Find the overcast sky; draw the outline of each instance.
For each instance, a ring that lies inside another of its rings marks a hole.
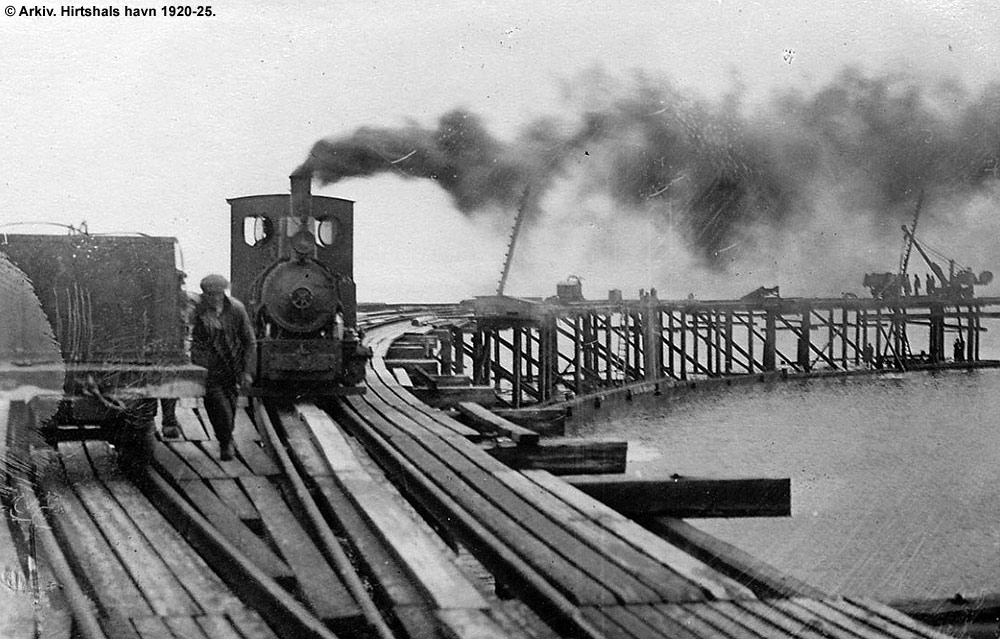
[[[638,69],[711,99],[740,81],[751,100],[762,100],[777,87],[813,91],[848,64],[876,74],[891,67],[935,79],[951,78],[975,89],[1000,78],[1000,19],[993,3],[964,1],[793,2],[783,3],[706,0],[683,2],[463,2],[309,2],[212,5],[215,17],[60,17],[57,3],[32,5],[56,9],[56,17],[0,17],[0,222],[86,223],[95,232],[140,232],[178,237],[193,281],[212,271],[228,273],[228,197],[288,191],[288,176],[319,138],[342,136],[364,125],[397,126],[411,120],[430,127],[447,110],[462,106],[478,113],[497,136],[514,135],[525,123],[563,109],[560,88],[596,66],[621,79]],[[384,176],[344,181],[315,191],[356,201],[356,277],[360,299],[374,301],[449,301],[492,292],[500,271],[509,219],[475,220],[462,215],[434,182]],[[515,259],[510,286],[518,294],[551,294],[558,278],[586,271],[586,264],[560,263],[544,245],[529,241]],[[655,268],[637,279],[633,273],[588,274],[596,286],[616,281],[641,282],[677,293]]]

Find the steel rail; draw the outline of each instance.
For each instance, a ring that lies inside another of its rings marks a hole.
[[[108,639],[100,624],[94,603],[82,589],[58,541],[45,519],[42,508],[31,481],[20,475],[17,479],[19,493],[31,515],[31,530],[41,544],[42,550],[59,583],[69,605],[76,630],[83,639]]]
[[[254,400],[253,405],[255,421],[260,433],[265,439],[266,446],[273,452],[283,476],[289,480],[296,500],[301,507],[323,555],[334,564],[337,572],[344,580],[346,586],[361,608],[365,617],[381,639],[396,639],[372,600],[350,561],[315,502],[289,456],[284,443],[279,437],[262,402]]]
[[[338,639],[336,635],[301,604],[258,567],[227,539],[200,513],[196,510],[162,477],[154,470],[147,468],[142,478],[149,492],[153,493],[150,499],[202,557],[215,559],[212,567],[235,590],[241,590],[243,595],[240,599],[267,615],[266,622],[278,621],[292,636],[315,639]]]
[[[344,398],[335,405],[353,432],[365,441],[369,453],[385,467],[406,477],[405,491],[413,496],[440,519],[442,524],[482,552],[484,564],[499,573],[508,575],[522,585],[532,596],[526,598],[532,607],[552,617],[550,621],[572,636],[594,639],[606,639],[606,635],[593,625],[576,606],[524,560],[508,547],[506,543],[489,530],[391,445],[351,404],[364,398]],[[378,333],[369,340],[377,349],[374,356],[381,358],[394,331],[405,332],[387,322]],[[379,377],[378,367],[373,367],[366,379],[367,386],[380,385],[393,392]],[[420,411],[415,405],[412,410]]]

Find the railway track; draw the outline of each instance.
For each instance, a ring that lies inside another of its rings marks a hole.
[[[826,598],[817,593],[765,602],[751,581],[737,581],[541,471],[512,472],[487,453],[497,443],[414,399],[381,359],[389,344],[411,328],[411,320],[461,314],[460,309],[409,307],[371,312],[363,320],[376,355],[367,379],[367,393],[320,405],[299,401],[254,403],[236,419],[236,460],[218,462],[218,448],[196,407],[179,410],[184,438],[157,443],[152,466],[137,478],[125,478],[117,469],[114,450],[102,441],[66,442],[53,449],[33,445],[34,476],[18,478],[14,535],[23,538],[25,576],[12,579],[34,600],[26,609],[23,600],[0,626],[11,637],[162,638],[366,637],[547,639],[562,636],[620,639],[823,636],[841,639],[935,639],[941,635],[873,602]],[[25,415],[15,410],[8,423],[26,433]]]
[[[141,478],[126,478],[117,468],[114,449],[102,441],[64,442],[51,449],[36,441],[29,454],[35,465],[33,477],[25,466],[16,481],[16,508],[32,513],[13,529],[28,561],[8,557],[9,580],[23,597],[6,621],[4,637],[183,637],[372,636],[388,639],[401,633],[399,617],[420,624],[416,608],[399,610],[400,615],[377,609],[370,594],[370,559],[368,573],[360,577],[347,553],[359,564],[373,551],[370,541],[379,536],[369,531],[359,506],[346,501],[320,511],[302,475],[301,454],[293,462],[287,451],[289,431],[301,452],[302,436],[284,422],[295,417],[284,408],[255,404],[248,413],[239,415],[236,436],[237,461],[217,462],[217,447],[197,410],[179,409],[185,438],[156,444],[153,467]],[[367,320],[371,327],[409,320],[413,313],[382,312]],[[367,547],[342,547],[344,534],[370,538]],[[60,584],[58,597],[47,597],[46,584]],[[313,421],[324,413],[307,406]],[[410,523],[426,526],[410,511]],[[405,501],[397,495],[398,510],[406,510]],[[10,424],[26,431],[23,419]],[[438,540],[438,551],[448,549]],[[395,587],[404,589],[405,577]]]

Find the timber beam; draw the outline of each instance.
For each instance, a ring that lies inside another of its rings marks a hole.
[[[491,434],[496,433],[509,438],[521,445],[536,445],[539,441],[539,434],[496,415],[489,410],[474,402],[459,402],[457,408],[469,425],[477,430]]]
[[[489,450],[490,454],[506,465],[517,470],[544,470],[556,475],[623,473],[626,467],[627,442],[576,438],[547,438],[541,440],[535,446],[498,446]]]
[[[571,476],[563,478],[571,485],[626,516],[633,517],[665,516],[682,518],[701,517],[778,517],[791,515],[791,480],[787,478],[712,479],[675,476],[664,479],[641,479],[625,475],[613,477]]]

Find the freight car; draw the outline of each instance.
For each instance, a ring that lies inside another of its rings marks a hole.
[[[140,462],[150,453],[157,398],[197,397],[204,394],[205,369],[190,364],[185,349],[183,274],[178,267],[176,239],[138,235],[99,235],[77,232],[69,235],[0,234],[0,253],[28,278],[50,328],[45,331],[55,339],[48,367],[56,367],[63,377],[62,394],[40,399],[42,414],[56,413],[45,425],[45,433],[53,438],[102,437],[130,450],[128,456]]]
[[[311,174],[291,175],[291,194],[246,196],[228,200],[231,207],[231,278],[233,295],[247,304],[257,337],[258,354],[253,395],[343,395],[363,392],[358,386],[372,351],[362,344],[362,336],[356,325],[357,306],[353,275],[353,201],[311,194]]]

